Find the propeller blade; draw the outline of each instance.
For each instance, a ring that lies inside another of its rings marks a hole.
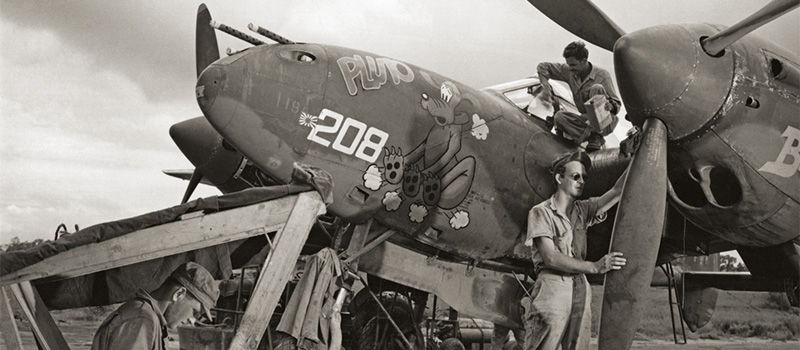
[[[205,4],[201,4],[198,8],[196,27],[196,61],[197,77],[207,67],[212,63],[220,58],[219,50],[215,32],[210,23],[212,19],[210,13]]]
[[[763,8],[745,19],[722,31],[701,41],[702,46],[707,53],[713,56],[719,54],[727,47],[754,30],[760,27],[800,6],[800,0],[773,0]]]
[[[197,168],[193,173],[181,202],[182,205],[187,202],[196,188],[203,178],[203,175]]]
[[[531,4],[561,27],[581,38],[591,43],[609,51],[613,51],[614,42],[626,33],[603,12],[589,0],[528,0]]]
[[[242,162],[243,156],[234,150],[226,148],[224,141],[205,118],[197,117],[174,124],[169,131],[171,137],[185,157],[194,165],[195,169],[203,174],[205,179],[217,186],[225,184],[235,174]]]
[[[623,252],[623,257],[627,259],[626,265],[621,269],[608,272],[605,277],[599,341],[599,349],[629,349],[642,312],[639,299],[650,286],[665,221],[667,184],[666,170],[667,140],[666,126],[661,120],[650,118],[645,121],[642,143],[631,162],[615,221],[610,252]]]

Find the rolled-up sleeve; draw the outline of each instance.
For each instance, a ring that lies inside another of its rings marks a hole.
[[[553,226],[554,224],[551,218],[546,211],[549,209],[538,207],[534,207],[529,211],[528,216],[527,232],[526,239],[524,243],[525,246],[533,246],[533,239],[537,237],[548,237],[552,239],[555,231]]]
[[[540,78],[553,79],[563,81],[568,81],[569,70],[567,65],[562,63],[542,62],[537,65],[537,73]]]
[[[577,201],[576,204],[581,207],[582,216],[586,226],[589,227],[604,221],[606,218],[606,212],[598,212],[599,206],[599,197],[592,197],[586,200]]]

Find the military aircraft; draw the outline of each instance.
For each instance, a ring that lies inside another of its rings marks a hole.
[[[334,199],[327,211],[350,223],[371,225],[374,237],[388,230],[395,231],[384,244],[362,256],[358,269],[387,284],[435,294],[463,313],[515,328],[522,325],[516,302],[523,291],[511,273],[525,273],[530,267],[529,253],[522,247],[527,209],[554,193],[548,166],[558,156],[579,148],[552,134],[542,118],[516,105],[506,93],[493,89],[478,90],[431,71],[381,55],[341,47],[294,42],[258,27],[251,28],[277,42],[271,45],[225,26],[219,28],[255,45],[220,59],[209,11],[202,5],[198,11],[196,98],[204,116],[174,125],[170,134],[196,168],[184,199],[203,178],[217,187],[289,182],[293,162],[306,163],[329,171],[334,179]],[[747,33],[797,6],[800,2],[778,0],[734,26],[695,24],[657,26],[626,34],[590,1],[530,1],[534,6],[568,30],[590,42],[613,51],[618,85],[630,120],[643,130],[642,143],[631,159],[612,149],[595,151],[584,196],[604,193],[628,166],[630,170],[615,218],[591,228],[588,259],[595,259],[610,250],[623,252],[628,259],[626,268],[606,274],[600,337],[600,348],[629,348],[641,314],[637,297],[650,285],[653,267],[684,254],[709,254],[736,248],[755,277],[790,282],[787,293],[796,305],[800,272],[800,211],[799,152],[800,67],[797,58],[776,45]]]

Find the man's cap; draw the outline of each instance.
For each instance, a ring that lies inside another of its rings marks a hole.
[[[563,166],[572,161],[577,161],[583,164],[585,169],[588,171],[591,166],[591,161],[587,153],[581,151],[577,151],[572,153],[567,153],[562,155],[552,162],[550,172],[555,173],[557,169],[561,166]]]
[[[210,321],[211,319],[210,309],[215,305],[219,295],[219,291],[218,286],[210,272],[200,265],[193,262],[188,262],[181,265],[172,272],[171,276],[174,278],[192,294],[201,304],[204,312]]]

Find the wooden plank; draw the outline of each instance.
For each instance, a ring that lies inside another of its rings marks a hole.
[[[128,265],[144,261],[234,241],[279,230],[285,223],[300,195],[293,195],[261,203],[152,227],[111,239],[74,248],[12,273],[0,277],[0,286],[8,285],[47,277],[53,280],[65,279]]]
[[[350,260],[350,257],[353,256],[362,250],[366,242],[367,237],[369,233],[373,219],[369,219],[369,220],[356,226],[353,231],[346,253],[348,259],[349,269],[354,272],[358,272],[358,266],[359,262],[357,257],[354,259]]]
[[[277,235],[274,247],[270,252],[265,262],[265,266],[262,270],[238,330],[232,341],[230,349],[237,350],[243,349],[256,350],[259,344],[286,284],[290,277],[301,250],[317,217],[325,212],[325,206],[317,192],[306,192],[301,194],[284,227]]]
[[[40,335],[39,342],[48,344],[51,349],[69,349],[69,345],[51,315],[35,287],[29,282],[24,282],[19,284],[23,296],[35,319],[40,331]]]
[[[31,326],[32,331],[37,341],[40,348],[45,350],[56,349],[70,349],[67,343],[43,302],[38,293],[29,282],[23,282],[20,284],[14,284],[9,286]]]
[[[32,333],[33,333],[36,339],[42,339],[43,337],[32,311],[24,297],[19,285],[18,284],[14,284],[9,286],[10,290],[11,290],[30,325]],[[47,343],[40,343],[39,346],[42,350],[51,350]]]
[[[2,298],[0,308],[0,330],[3,336],[6,349],[11,350],[22,350],[22,344],[18,329],[14,318],[9,299],[9,292],[7,292],[7,287],[0,287],[0,297]]]

